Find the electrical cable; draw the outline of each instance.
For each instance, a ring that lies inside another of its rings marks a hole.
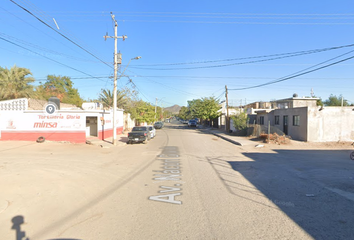
[[[241,88],[233,89],[229,89],[230,91],[233,90],[233,91],[240,90],[245,90],[249,89],[256,88],[273,84],[285,81],[300,76],[317,71],[343,62],[350,60],[354,58],[354,56],[352,56],[347,58],[321,67],[316,68],[312,70],[307,71],[297,74],[288,77],[280,78],[280,79],[265,83],[253,86]]]
[[[162,83],[152,80],[146,77],[144,77],[145,79],[149,81],[160,85],[165,87],[166,88],[167,88],[181,92],[181,93],[191,95],[200,97],[201,96],[192,93],[186,92],[182,90],[177,89],[166,85]],[[134,73],[135,75],[135,73],[130,70],[127,71]],[[138,76],[140,75],[136,75],[134,76]]]
[[[26,45],[33,48],[56,55],[61,56],[74,60],[78,61],[91,62],[96,62],[98,61],[93,61],[79,58],[66,54],[58,52],[54,50],[48,49],[25,41],[6,34],[0,32],[0,36],[2,36],[8,39],[10,39],[17,42],[21,43],[22,45]]]
[[[140,64],[136,65],[136,64],[132,66],[138,67],[145,66],[161,66],[182,65],[201,64],[206,63],[225,62],[241,60],[264,58],[280,56],[289,55],[293,56],[297,56],[303,54],[303,55],[321,52],[333,50],[342,49],[340,48],[354,47],[354,44],[347,44],[349,45],[344,45],[332,47],[323,48],[319,49],[306,50],[293,52],[286,53],[282,53],[266,55],[254,56],[251,57],[233,58],[219,60],[199,61],[190,62],[182,63],[175,63],[155,64],[143,64],[145,65]]]
[[[1,40],[5,41],[16,46],[24,49],[31,52],[41,56],[56,63],[71,69],[75,71],[79,72],[86,75],[99,80],[102,81],[104,81],[99,78],[94,76],[93,76],[87,73],[75,68],[65,64],[53,59],[46,56],[42,54],[35,52],[28,48],[22,46],[18,44],[6,39],[2,37],[0,37],[0,41]]]
[[[9,0],[13,3],[28,13],[39,21],[43,24],[51,29],[78,47],[90,55],[97,59],[105,65],[111,68],[113,68],[114,67],[108,64],[104,61],[100,59],[100,58],[96,56],[92,53],[81,46],[66,36],[58,31],[54,28],[45,22],[30,11],[17,3],[13,0]]]
[[[148,70],[177,70],[196,69],[216,68],[222,67],[226,67],[231,66],[248,64],[253,63],[263,62],[281,59],[298,56],[306,55],[320,52],[325,51],[329,51],[327,50],[315,50],[304,53],[302,52],[296,53],[289,55],[282,56],[270,58],[258,60],[244,62],[240,62],[228,64],[215,65],[207,66],[192,67],[176,68],[147,68],[137,67],[131,66],[131,68],[141,69]],[[346,45],[353,47],[354,45],[354,44],[350,44],[352,45]],[[331,50],[336,49],[338,48],[331,48]]]

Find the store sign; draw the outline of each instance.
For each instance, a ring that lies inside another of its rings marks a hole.
[[[85,130],[85,117],[80,114],[72,113],[62,113],[56,112],[56,114],[52,115],[45,113],[40,114],[36,113],[19,113],[13,112],[11,113],[1,114],[0,123],[0,129],[13,130],[23,130],[28,131],[33,130],[37,131],[48,130],[56,130],[60,131],[71,130]]]

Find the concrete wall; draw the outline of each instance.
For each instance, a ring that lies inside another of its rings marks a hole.
[[[324,109],[320,111],[318,106],[315,108],[309,108],[309,120],[308,125],[309,133],[309,137],[308,141],[319,142],[347,141],[354,141],[354,107],[324,107]]]
[[[131,119],[131,114],[129,113],[124,113],[124,117],[123,115],[124,121],[124,131],[130,131],[135,125],[135,121]]]
[[[277,109],[271,112],[272,121],[271,119],[271,125],[276,127],[280,130],[284,132],[284,116],[288,116],[288,133],[287,135],[291,136],[292,139],[297,140],[304,141],[308,141],[308,116],[307,118],[308,107],[300,107],[302,108],[281,109]],[[294,126],[293,117],[294,116],[299,116],[300,118],[300,122],[299,126]],[[275,125],[275,116],[279,116],[279,125]]]
[[[49,115],[43,112],[45,111],[32,110],[22,111],[0,110],[0,140],[15,140],[34,141],[39,137],[44,137],[48,140],[53,141],[68,141],[78,143],[84,143],[86,140],[86,126],[95,126],[95,133],[100,139],[104,139],[113,135],[113,125],[111,112],[100,111],[66,110],[59,110],[53,115]],[[123,111],[118,109],[116,122],[118,126],[116,130],[118,134],[122,132],[123,128]],[[86,121],[86,117],[93,117],[98,120],[87,125]],[[105,120],[101,122],[101,116]]]
[[[267,129],[269,121],[272,127],[276,127],[281,131],[285,133],[284,124],[284,116],[288,117],[287,131],[286,135],[291,136],[292,139],[296,140],[307,141],[308,132],[307,121],[308,121],[307,114],[307,107],[300,108],[295,108],[277,109],[273,110],[268,113],[266,111],[262,112],[257,112],[257,124],[260,124],[260,118],[264,116],[264,125]],[[300,122],[299,126],[294,126],[293,116],[300,116]],[[279,124],[275,124],[275,116],[279,116]]]

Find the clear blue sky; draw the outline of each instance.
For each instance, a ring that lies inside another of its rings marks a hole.
[[[103,35],[114,35],[110,12],[114,13],[118,22],[118,35],[128,35],[126,41],[118,40],[118,48],[123,56],[122,69],[133,57],[142,56],[140,60],[133,60],[124,74],[129,76],[137,87],[141,98],[154,104],[156,98],[161,99],[158,105],[169,106],[174,104],[186,105],[188,100],[204,97],[215,96],[223,100],[225,85],[230,89],[247,88],[283,78],[308,68],[315,69],[354,56],[354,46],[279,59],[282,55],[260,58],[253,57],[312,50],[354,44],[354,0],[325,1],[266,1],[262,0],[256,1],[161,1],[120,1],[102,0],[98,1],[64,0],[59,1],[29,0],[13,0],[53,28],[76,43],[96,57],[90,55],[39,21],[9,0],[3,0],[0,6],[0,37],[26,48],[22,48],[0,39],[0,66],[10,68],[15,64],[20,67],[30,68],[37,82],[44,81],[48,74],[70,76],[84,99],[96,99],[102,88],[113,88],[112,69],[114,43],[113,39],[104,40]],[[300,96],[310,96],[312,88],[315,95],[325,100],[331,94],[338,95],[342,94],[350,103],[354,103],[354,58],[295,78],[270,85],[243,90],[229,90],[230,105],[236,105],[258,101],[266,101],[291,97],[295,92]],[[134,87],[125,76],[119,80],[119,87]],[[59,30],[52,19],[56,20]]]

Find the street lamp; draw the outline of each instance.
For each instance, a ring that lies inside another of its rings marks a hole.
[[[117,77],[115,77],[114,82],[113,98],[113,145],[116,145],[117,141],[116,121],[117,117],[116,118],[117,104]],[[141,58],[141,56],[137,56],[137,57],[130,59],[127,65],[120,76],[118,77],[121,78],[129,65],[132,59],[133,60],[137,60]],[[114,75],[117,76],[117,74]]]

